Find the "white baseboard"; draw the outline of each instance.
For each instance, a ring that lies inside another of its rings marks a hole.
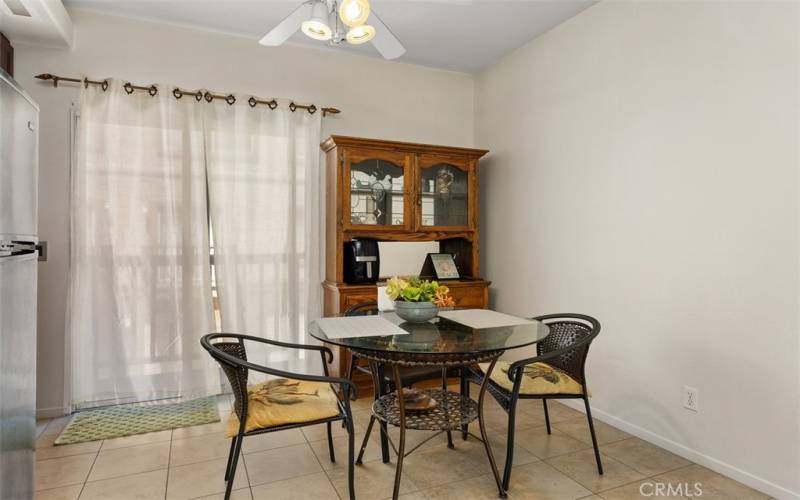
[[[800,500],[800,493],[791,491],[783,487],[707,455],[685,446],[639,426],[621,419],[607,412],[592,406],[592,414],[594,418],[658,446],[689,460],[780,500]],[[559,400],[559,402],[585,414],[584,404],[575,400]]]
[[[36,418],[39,419],[58,418],[69,414],[70,410],[62,407],[51,407],[49,408],[37,408],[36,413]]]

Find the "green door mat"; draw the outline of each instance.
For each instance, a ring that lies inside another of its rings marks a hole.
[[[70,422],[55,441],[56,445],[70,444],[114,438],[210,423],[220,421],[215,396],[176,403],[142,403],[119,405],[76,413]]]

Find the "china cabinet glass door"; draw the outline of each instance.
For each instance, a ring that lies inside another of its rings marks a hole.
[[[378,151],[352,150],[346,155],[345,182],[345,199],[349,201],[344,218],[345,226],[355,228],[367,226],[384,230],[389,229],[406,229],[410,221],[408,202],[409,157],[401,153]]]
[[[419,222],[421,229],[437,228],[442,229],[472,229],[472,204],[470,198],[473,192],[472,185],[473,181],[469,163],[465,161],[459,160],[421,156],[418,161],[419,166],[417,202],[417,208],[419,215]]]

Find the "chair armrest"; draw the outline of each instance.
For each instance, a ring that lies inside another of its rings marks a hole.
[[[536,356],[516,361],[510,365],[507,374],[508,378],[514,383],[518,372],[522,370],[527,365],[539,362],[544,362],[558,357],[591,342],[594,338],[594,335],[590,335],[567,347]]]
[[[306,381],[319,382],[341,385],[346,397],[351,393],[357,395],[357,386],[349,379],[328,376],[304,374],[284,371],[270,368],[252,363],[222,352],[216,352],[215,355],[221,360],[234,367],[239,367],[279,377]],[[245,335],[241,337],[247,338]]]
[[[328,347],[320,345],[298,344],[274,340],[265,338],[242,334],[229,334],[231,337],[251,341],[263,343],[280,347],[290,348],[319,351],[325,355],[327,355],[328,363],[333,362],[333,353]],[[222,333],[217,336],[222,337],[227,334]]]

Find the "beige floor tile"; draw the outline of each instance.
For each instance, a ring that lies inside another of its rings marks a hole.
[[[44,434],[36,440],[36,460],[42,460],[90,453],[99,451],[103,440],[65,445],[54,445],[55,440],[59,434]]]
[[[35,493],[35,500],[77,500],[83,487],[83,484],[76,485],[52,489],[39,491]]]
[[[554,429],[552,434],[548,435],[544,426],[541,426],[516,432],[515,444],[520,447],[527,450],[542,459],[549,458],[584,449],[591,447],[591,445],[561,433]]]
[[[365,409],[353,410],[354,423],[359,425],[365,428],[368,424],[372,411],[370,407]]]
[[[36,490],[42,490],[82,483],[86,480],[97,453],[87,454],[37,461],[35,465],[35,474]]]
[[[725,499],[750,500],[767,500],[769,496],[752,489],[740,483],[701,466],[696,464],[656,476],[654,481],[676,485],[686,483],[693,485],[697,484],[702,491],[702,495],[695,495],[691,492],[684,496],[700,498],[704,500],[721,500]]]
[[[247,468],[251,486],[287,479],[323,471],[319,462],[308,444],[303,444],[244,455],[244,461]]]
[[[370,410],[374,402],[373,396],[371,393],[367,394],[362,394],[363,390],[359,393],[360,397],[355,401],[351,402],[351,410]]]
[[[36,424],[36,432],[35,436],[37,437],[41,436],[44,431],[49,423],[51,419],[37,419]]]
[[[592,443],[590,430],[585,416],[563,421],[553,424],[553,427],[565,434],[590,444]],[[594,419],[594,425],[598,443],[602,445],[625,439],[631,438],[632,436],[606,423]]]
[[[418,445],[420,445],[419,451],[429,449],[446,448],[446,433],[439,434],[435,431],[408,430],[406,433],[406,442],[405,446],[406,452]],[[399,445],[399,436],[400,438],[399,428],[392,426],[388,426],[388,432],[395,445]],[[373,428],[371,439],[378,440],[379,432],[377,424]],[[453,432],[453,440],[458,438],[458,433]]]
[[[538,425],[545,425],[545,419],[542,404],[540,400],[520,400],[518,403],[517,412],[526,415],[528,419],[534,422]],[[552,401],[549,403],[549,409],[553,410],[555,405]],[[552,422],[553,413],[551,410],[551,424]]]
[[[545,421],[543,417],[540,418],[536,415],[529,412],[521,411],[517,411],[515,421],[515,430],[518,431],[541,426],[544,425]],[[506,421],[501,430],[506,431],[508,426]]]
[[[602,453],[618,460],[648,477],[691,465],[690,461],[652,444],[638,438],[632,438],[605,445],[601,449]]]
[[[416,452],[405,459],[403,467],[403,474],[408,476],[420,489],[425,489],[467,479],[484,473],[484,467],[470,455],[443,447],[441,448]]]
[[[383,464],[380,460],[359,465],[355,469],[355,487],[357,500],[378,500],[392,496],[395,473],[395,463]],[[341,498],[348,498],[347,468],[336,468],[326,472],[337,492]],[[400,483],[400,494],[410,493],[419,490],[407,474],[403,474]]]
[[[218,433],[222,434],[226,428],[227,422],[227,415],[221,415],[222,419],[220,422],[199,425],[195,426],[185,427],[173,429],[172,439],[181,439],[190,437],[206,435]]]
[[[508,426],[508,414],[498,407],[496,410],[484,410],[483,418],[487,428],[497,431],[505,431]],[[524,427],[529,427],[533,425],[529,418],[520,412],[516,416],[516,423]],[[473,423],[477,426],[477,421]]]
[[[61,433],[66,426],[72,419],[72,415],[65,415],[67,416],[58,417],[50,420],[47,426],[42,433],[42,435],[53,434],[57,435]]]
[[[224,476],[227,459],[223,458],[204,462],[170,468],[167,486],[167,500],[191,499],[225,492],[226,485]],[[240,459],[235,476],[233,490],[249,487],[246,468]]]
[[[331,462],[327,440],[313,441],[310,445],[314,453],[322,466],[325,470],[336,468],[347,467],[348,448],[347,450],[348,440],[346,436],[334,437],[334,449],[336,462]],[[362,459],[363,462],[369,462],[382,459],[381,451],[377,434],[373,431]],[[354,441],[354,460],[358,455],[363,438],[363,434],[357,432]]]
[[[161,431],[134,435],[103,440],[101,450],[107,450],[153,443],[167,441],[171,441],[172,429]]]
[[[584,414],[565,405],[553,400],[549,400],[547,404],[551,424],[584,416]],[[521,411],[531,416],[534,420],[543,425],[545,424],[543,405],[541,400],[520,400],[519,407]]]
[[[548,459],[546,462],[593,492],[598,492],[613,488],[645,478],[642,474],[608,456],[601,456],[604,470],[604,475],[599,475],[593,450],[588,449]]]
[[[428,500],[428,497],[423,490],[399,495],[399,500]],[[392,497],[388,497],[384,500],[388,500]]]
[[[97,481],[91,481],[86,483],[80,497],[81,500],[163,500],[166,491],[167,469],[160,470]]]
[[[235,490],[231,492],[230,500],[252,500],[252,494],[250,488],[242,488],[244,489]],[[210,495],[196,498],[192,500],[225,500],[225,496],[223,492],[218,494]]]
[[[294,445],[307,443],[301,429],[291,429],[282,431],[268,433],[245,437],[242,446],[242,452],[246,454]]]
[[[491,473],[491,469],[485,449],[482,443],[471,437],[465,442],[459,438],[455,443],[457,453],[458,452],[469,454],[471,460],[482,468],[484,473]],[[505,435],[489,433],[489,441],[492,446],[492,452],[498,468],[501,472],[505,465],[506,455],[506,444]],[[534,462],[540,459],[527,450],[519,446],[515,445],[513,461],[514,466],[522,465]]]
[[[327,432],[325,424],[320,424],[316,425],[303,427],[301,429],[308,442],[310,442],[327,439]],[[331,423],[333,437],[343,436],[347,436],[347,430],[343,428],[340,421]],[[354,420],[354,427],[360,431],[364,428]]]
[[[591,492],[569,477],[544,462],[537,462],[513,468],[509,490],[509,495],[516,500],[527,499],[543,500],[558,499],[576,499],[591,495]]]
[[[334,487],[324,472],[318,473],[260,485],[252,488],[253,500],[272,500],[276,499],[287,500],[338,500],[339,498]]]
[[[228,457],[230,450],[230,439],[224,437],[222,433],[217,433],[197,436],[181,439],[173,439],[169,462],[171,467],[206,461],[218,458]]]
[[[476,477],[454,483],[420,491],[404,496],[400,496],[404,500],[496,500],[498,497],[498,489],[495,481],[492,475],[490,474],[484,476]]]
[[[163,442],[116,449],[104,450],[99,453],[89,476],[89,481],[95,481],[168,468],[169,463],[170,449],[170,442]]]

